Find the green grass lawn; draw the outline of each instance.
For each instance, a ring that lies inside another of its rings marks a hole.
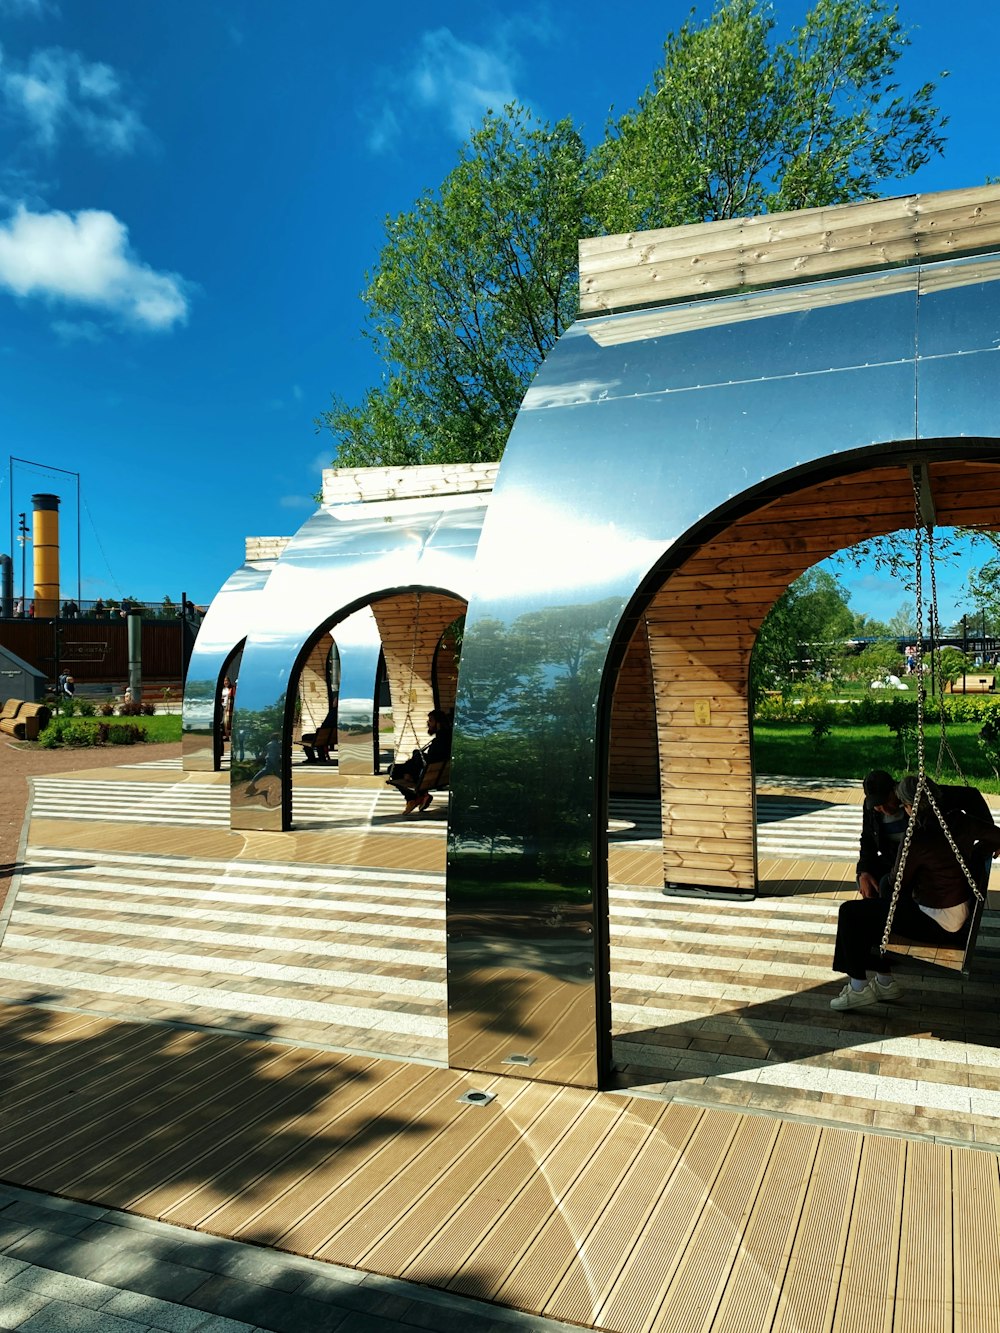
[[[180,714],[155,714],[148,717],[113,717],[107,718],[99,717],[87,718],[75,716],[70,720],[95,732],[99,724],[122,724],[133,723],[143,731],[147,742],[152,743],[180,742],[182,720]]]
[[[873,768],[881,768],[898,775],[917,769],[915,740],[909,743],[906,752],[901,749],[885,725],[834,726],[826,738],[816,741],[808,724],[757,721],[754,726],[755,767],[758,773],[814,777],[861,778]],[[1000,784],[977,744],[979,724],[953,723],[947,727],[947,737],[961,770],[960,776],[945,756],[939,779],[946,782],[966,780],[988,792],[1000,792]],[[927,770],[932,777],[935,773],[940,743],[940,733],[936,724],[927,728],[925,743]]]

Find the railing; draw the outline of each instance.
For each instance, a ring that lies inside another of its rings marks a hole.
[[[174,620],[186,615],[191,622],[199,623],[207,609],[190,602],[176,603],[169,599],[156,602],[143,602],[132,599],[99,599],[77,602],[74,598],[61,601],[58,617],[51,614],[37,617],[35,599],[12,598],[10,614],[5,614],[4,606],[0,603],[0,619],[42,619],[50,621],[57,618],[65,622],[77,620],[125,620],[130,612],[140,613],[145,619]]]

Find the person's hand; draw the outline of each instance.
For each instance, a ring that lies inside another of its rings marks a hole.
[[[862,896],[866,898],[873,898],[878,896],[878,884],[874,877],[868,872],[862,872],[858,877],[858,889]]]

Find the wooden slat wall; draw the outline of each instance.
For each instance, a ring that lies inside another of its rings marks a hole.
[[[465,610],[465,603],[458,599],[435,593],[421,593],[418,606],[415,594],[408,593],[377,600],[372,607],[382,642],[394,719],[394,748],[397,755],[426,744],[425,716],[435,706],[432,672],[435,651],[444,629]]]
[[[327,669],[332,640],[330,634],[325,634],[313,647],[301,672],[299,684],[299,696],[301,707],[301,732],[315,732],[322,724],[329,712],[330,705]]]
[[[585,315],[708,296],[736,290],[873,270],[920,260],[944,259],[1000,247],[1000,184],[976,188],[698,224],[580,241],[581,313]]]
[[[665,882],[748,891],[755,888],[754,807],[747,694],[750,655],[762,620],[785,587],[816,562],[867,537],[913,526],[913,493],[908,469],[900,465],[825,482],[776,500],[728,527],[695,552],[663,585],[646,611],[659,743]],[[960,462],[932,464],[930,474],[938,523],[1000,526],[1000,465]],[[708,724],[696,722],[696,704],[708,702]]]
[[[611,796],[652,795],[658,791],[660,762],[657,741],[653,681],[648,634],[643,621],[636,629],[617,677],[612,707],[609,788]]]

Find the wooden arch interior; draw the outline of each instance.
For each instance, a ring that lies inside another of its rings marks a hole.
[[[806,486],[772,501],[727,526],[690,553],[652,597],[630,643],[614,689],[609,783],[611,795],[652,795],[658,785],[661,807],[664,883],[746,893],[756,892],[754,794],[748,695],[749,658],[763,618],[788,585],[817,562],[864,539],[913,526],[913,488],[907,460]],[[938,524],[995,527],[1000,515],[1000,463],[952,459],[925,464]]]
[[[462,599],[436,591],[409,591],[379,599],[371,604],[382,643],[386,671],[393,708],[393,747],[396,755],[424,745],[427,740],[425,724],[427,714],[436,707],[453,712],[457,688],[457,662],[455,654],[438,652],[444,630],[465,612],[466,604]]]

